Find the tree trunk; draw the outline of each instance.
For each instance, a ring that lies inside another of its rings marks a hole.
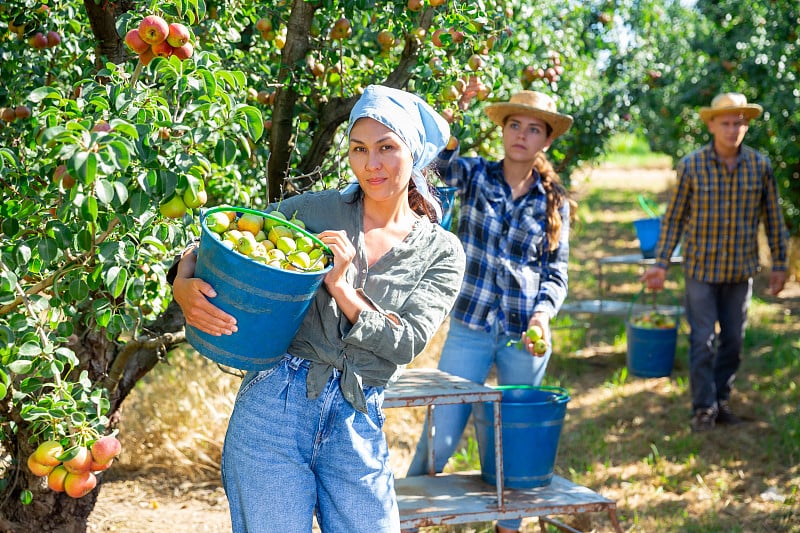
[[[25,469],[20,469],[21,477],[20,483],[8,494],[0,513],[0,530],[6,533],[29,533],[34,532],[51,533],[84,533],[87,529],[88,519],[95,506],[102,483],[102,472],[97,474],[98,486],[84,497],[76,499],[64,493],[58,493],[47,488],[46,478],[36,478]],[[33,493],[33,501],[28,505],[21,505],[20,494],[25,487]]]
[[[96,53],[96,65],[98,69],[102,68],[107,60],[115,64],[119,64],[127,60],[129,56],[122,37],[117,33],[116,22],[119,15],[128,11],[134,7],[134,0],[124,0],[116,2],[102,1],[98,4],[93,0],[84,0],[84,5],[93,33],[97,40]]]
[[[283,196],[291,161],[291,155],[295,145],[293,120],[294,116],[294,108],[298,95],[290,82],[284,84],[278,89],[273,110],[270,143],[271,150],[268,166],[268,198],[272,201],[277,201]],[[303,0],[295,0],[287,25],[287,40],[281,55],[281,68],[278,76],[278,80],[290,80],[296,64],[305,58],[309,49],[309,36],[314,13],[319,5]]]

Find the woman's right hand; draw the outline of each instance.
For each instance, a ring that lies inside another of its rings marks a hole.
[[[237,331],[236,319],[212,304],[208,298],[216,297],[216,293],[211,285],[201,279],[193,277],[196,263],[196,254],[188,253],[180,261],[176,277],[173,283],[173,297],[182,310],[187,324],[196,328],[208,334],[216,336],[229,335]]]

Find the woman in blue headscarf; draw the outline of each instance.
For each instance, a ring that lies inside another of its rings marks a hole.
[[[295,213],[334,253],[333,265],[290,347],[268,370],[248,373],[242,382],[228,427],[223,451],[222,476],[235,532],[311,532],[314,512],[323,532],[399,532],[399,517],[383,424],[382,403],[384,386],[421,352],[451,310],[464,273],[465,257],[458,239],[437,224],[442,211],[425,177],[425,170],[449,140],[449,127],[439,114],[418,97],[403,91],[375,85],[368,87],[351,112],[347,131],[349,139],[348,162],[360,185],[344,194],[334,190],[308,193],[283,200],[277,207],[290,218]],[[183,310],[187,323],[215,336],[236,332],[236,319],[213,305],[214,288],[194,276],[195,254],[183,255],[173,287],[174,297]]]

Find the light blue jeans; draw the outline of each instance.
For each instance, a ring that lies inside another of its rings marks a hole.
[[[492,366],[496,367],[498,385],[528,385],[537,386],[541,384],[551,353],[550,349],[541,357],[534,357],[529,352],[507,345],[509,341],[516,342],[518,338],[501,334],[496,324],[491,332],[473,330],[451,318],[448,334],[439,359],[439,369],[478,383],[485,383]],[[441,472],[456,449],[468,421],[472,408],[471,404],[438,405],[434,409],[434,468],[436,472]],[[428,474],[427,418],[422,437],[419,441],[414,457],[406,475],[411,476]],[[521,520],[497,521],[500,526],[512,529],[519,529]],[[549,330],[545,337],[551,339]]]
[[[248,373],[240,387],[225,438],[222,460],[222,479],[229,503],[233,529],[237,533],[294,533],[311,532],[314,512],[323,533],[352,533],[358,531],[399,533],[399,515],[383,425],[385,420],[382,412],[383,388],[365,387],[369,415],[356,411],[342,396],[339,384],[339,373],[335,371],[319,398],[307,399],[306,377],[309,363],[303,359],[287,356],[274,369]]]

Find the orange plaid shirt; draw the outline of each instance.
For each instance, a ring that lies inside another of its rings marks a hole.
[[[683,237],[682,253],[686,275],[699,281],[710,283],[741,282],[751,277],[759,270],[758,237],[759,222],[763,221],[772,258],[774,270],[787,270],[788,232],[784,223],[777,188],[770,161],[766,156],[742,144],[734,171],[730,172],[714,150],[711,143],[679,160],[677,167],[678,185],[664,216],[656,254],[657,265],[666,268],[673,250]]]

